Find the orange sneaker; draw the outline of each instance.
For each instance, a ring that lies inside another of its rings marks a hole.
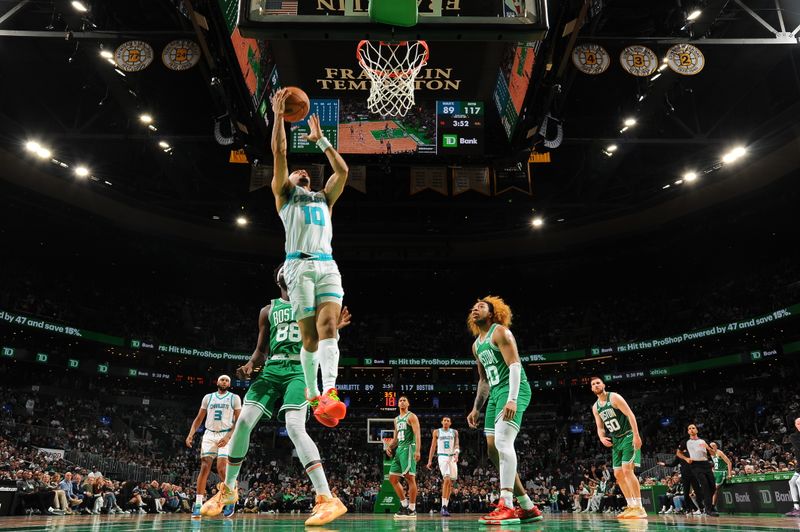
[[[479,519],[479,524],[500,525],[520,524],[520,519],[517,515],[517,512],[512,508],[505,506],[504,500],[501,498],[493,511]]]
[[[305,521],[305,526],[319,526],[324,525],[347,513],[347,507],[336,497],[328,497],[321,495],[316,496],[316,503],[312,511],[312,515]]]
[[[221,482],[217,485],[218,492],[216,495],[204,503],[200,511],[201,516],[216,516],[220,514],[226,505],[234,505],[238,500],[238,489],[231,490],[225,483]]]
[[[321,396],[320,395],[318,404],[314,410],[314,414],[319,419],[320,416],[326,416],[338,420],[343,419],[346,415],[346,405],[339,399],[337,390],[335,388],[331,388]]]

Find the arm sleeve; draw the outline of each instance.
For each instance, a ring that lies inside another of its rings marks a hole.
[[[521,372],[522,370],[521,363],[516,362],[509,365],[509,384],[508,401],[512,401],[516,402],[518,397],[521,380]]]

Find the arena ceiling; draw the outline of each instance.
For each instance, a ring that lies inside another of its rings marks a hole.
[[[722,155],[739,145],[749,150],[740,164],[756,176],[765,173],[759,164],[781,168],[782,177],[796,169],[797,151],[779,149],[796,140],[800,113],[800,11],[789,0],[669,1],[611,0],[575,1],[550,3],[550,33],[540,48],[518,139],[510,146],[503,138],[488,142],[483,163],[521,160],[534,144],[544,152],[541,135],[532,135],[546,114],[552,117],[546,140],[554,142],[555,122],[563,126],[563,141],[551,151],[551,163],[531,165],[532,195],[511,192],[490,198],[473,192],[447,197],[431,191],[409,196],[406,167],[414,161],[381,157],[354,159],[351,164],[368,164],[367,194],[348,189],[336,214],[339,235],[358,234],[366,224],[381,220],[389,234],[466,235],[531,231],[530,219],[541,215],[547,223],[540,230],[555,231],[628,217],[660,205],[679,215],[681,203],[705,194],[706,205],[736,192],[718,193],[712,187],[737,178],[738,167],[721,165]],[[247,230],[274,233],[281,230],[268,189],[249,192],[250,167],[229,163],[230,148],[215,141],[215,121],[233,108],[242,112],[242,98],[236,93],[234,66],[226,65],[212,35],[206,35],[212,58],[185,72],[174,72],[159,64],[159,52],[170,40],[197,38],[188,3],[177,0],[125,0],[83,1],[90,10],[81,14],[66,0],[0,0],[0,125],[0,149],[7,155],[4,176],[33,166],[64,179],[74,179],[69,172],[24,153],[25,142],[33,138],[48,146],[57,160],[86,165],[96,179],[79,184],[96,192],[164,213],[213,222],[236,231],[232,221],[244,211],[251,222]],[[695,76],[678,75],[669,68],[639,79],[623,71],[617,58],[626,45],[647,45],[660,57],[673,45],[692,41],[705,55],[705,68]],[[154,65],[142,72],[122,75],[99,53],[132,38],[150,42],[156,54]],[[611,65],[603,75],[591,76],[577,71],[570,58],[574,45],[600,44],[610,53]],[[252,124],[239,116],[252,135],[240,135],[232,147],[261,142]],[[202,14],[211,0],[197,0],[190,5]],[[690,170],[698,175],[696,182],[676,184]],[[703,14],[690,24],[685,16],[696,7]],[[635,117],[636,125],[621,133],[625,118]],[[153,117],[152,129],[138,119],[145,112]]]

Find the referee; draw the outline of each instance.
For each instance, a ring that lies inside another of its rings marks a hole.
[[[686,448],[689,454],[687,458],[681,449],[677,453],[678,457],[686,461],[690,466],[700,488],[700,493],[697,493],[698,500],[702,500],[703,502],[706,515],[711,516],[720,516],[714,507],[712,498],[716,487],[715,480],[713,474],[709,451],[711,451],[710,446],[702,439],[698,437],[698,430],[696,424],[690,424],[687,429],[689,438],[686,442]]]

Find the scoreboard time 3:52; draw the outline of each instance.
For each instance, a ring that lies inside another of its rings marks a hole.
[[[484,119],[484,103],[479,101],[441,101],[437,102],[437,129],[438,153],[445,155],[449,152],[456,154],[482,154],[484,147],[483,131]]]

